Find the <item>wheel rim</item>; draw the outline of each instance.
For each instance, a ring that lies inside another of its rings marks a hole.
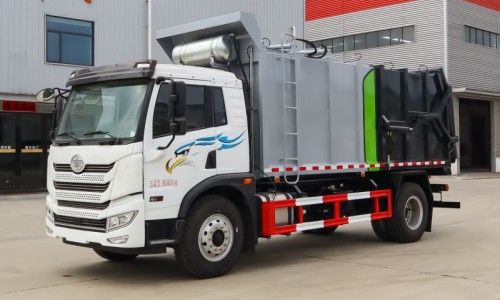
[[[423,219],[423,207],[422,202],[420,198],[414,195],[407,199],[405,206],[405,211],[404,211],[406,223],[409,229],[414,230],[418,229],[422,223]]]
[[[232,225],[230,221],[225,215],[215,214],[205,220],[200,229],[198,239],[200,251],[204,258],[209,261],[216,262],[225,258],[229,253],[232,247],[234,238],[234,234]]]

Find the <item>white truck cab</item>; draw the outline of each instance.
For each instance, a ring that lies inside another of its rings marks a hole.
[[[214,180],[218,176],[245,173],[245,177],[251,178],[250,172],[247,121],[244,98],[240,81],[231,73],[212,69],[172,65],[156,65],[156,61],[147,61],[125,67],[113,73],[86,80],[76,72],[72,79],[80,81],[73,85],[73,91],[69,97],[51,148],[48,166],[47,231],[50,236],[64,238],[65,242],[106,247],[131,248],[143,248],[148,245],[165,245],[176,241],[174,236],[158,236],[157,240],[153,239],[156,226],[164,227],[177,220],[183,199],[196,186],[210,178]],[[183,90],[185,94],[184,135],[172,135],[169,122],[169,99],[176,81],[183,82]],[[150,71],[151,77],[113,80],[116,76],[128,72],[136,76],[145,69]]]

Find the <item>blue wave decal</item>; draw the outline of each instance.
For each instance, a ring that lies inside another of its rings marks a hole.
[[[216,150],[220,150],[229,149],[233,148],[237,146],[243,142],[243,140],[242,140],[237,143],[233,144],[223,144]]]
[[[186,148],[190,147],[194,145],[196,141],[195,141],[188,143],[181,146],[177,148],[174,152],[176,153],[181,150],[185,148]]]
[[[219,138],[222,134],[222,133],[216,136],[206,137],[204,137],[200,138],[195,141],[214,141]]]
[[[241,134],[234,138],[230,139],[229,140],[228,136],[223,136],[218,138],[218,141],[222,143],[222,145],[216,150],[221,150],[230,149],[235,147],[242,143],[244,140],[245,139],[241,139],[245,132],[243,131]]]
[[[195,146],[207,146],[214,145],[217,140],[223,144],[216,150],[232,149],[242,143],[245,139],[241,139],[245,132],[244,131],[236,137],[231,139],[227,136],[222,136],[222,133],[217,135],[199,138],[194,141],[185,144],[179,147],[175,151],[176,154],[183,150]]]
[[[215,144],[215,142],[200,142],[196,141],[194,146],[206,146]]]
[[[232,143],[236,141],[242,137],[244,133],[243,131],[239,136],[233,139],[230,140],[229,141],[227,136],[224,136],[218,139],[220,142],[225,143]]]
[[[194,146],[204,146],[213,145],[215,142],[222,134],[218,134],[220,135],[205,137],[199,138],[194,141],[183,145],[179,147],[175,150],[176,153],[186,148],[188,148]]]

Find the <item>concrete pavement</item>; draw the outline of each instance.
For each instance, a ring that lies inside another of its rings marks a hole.
[[[134,262],[118,264],[104,261],[89,249],[71,246],[45,236],[44,213],[44,194],[14,195],[0,195],[0,296],[1,300],[16,299],[241,299],[481,299],[500,300],[500,176],[480,173],[450,177],[434,177],[432,181],[450,184],[451,191],[445,194],[445,199],[462,201],[462,209],[435,209],[433,232],[425,233],[421,241],[411,244],[399,244],[382,242],[376,238],[368,222],[340,227],[334,234],[327,236],[296,234],[289,237],[274,237],[270,240],[261,239],[255,255],[243,255],[233,270],[224,277],[206,280],[194,280],[181,273],[171,252],[165,255],[141,256]]]

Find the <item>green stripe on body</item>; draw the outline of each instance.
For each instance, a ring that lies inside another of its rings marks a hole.
[[[363,86],[364,108],[364,131],[365,153],[365,159],[368,164],[374,164],[378,163],[377,158],[376,121],[375,88],[375,70],[372,69],[364,78]],[[369,171],[379,171],[381,168],[369,168]]]

